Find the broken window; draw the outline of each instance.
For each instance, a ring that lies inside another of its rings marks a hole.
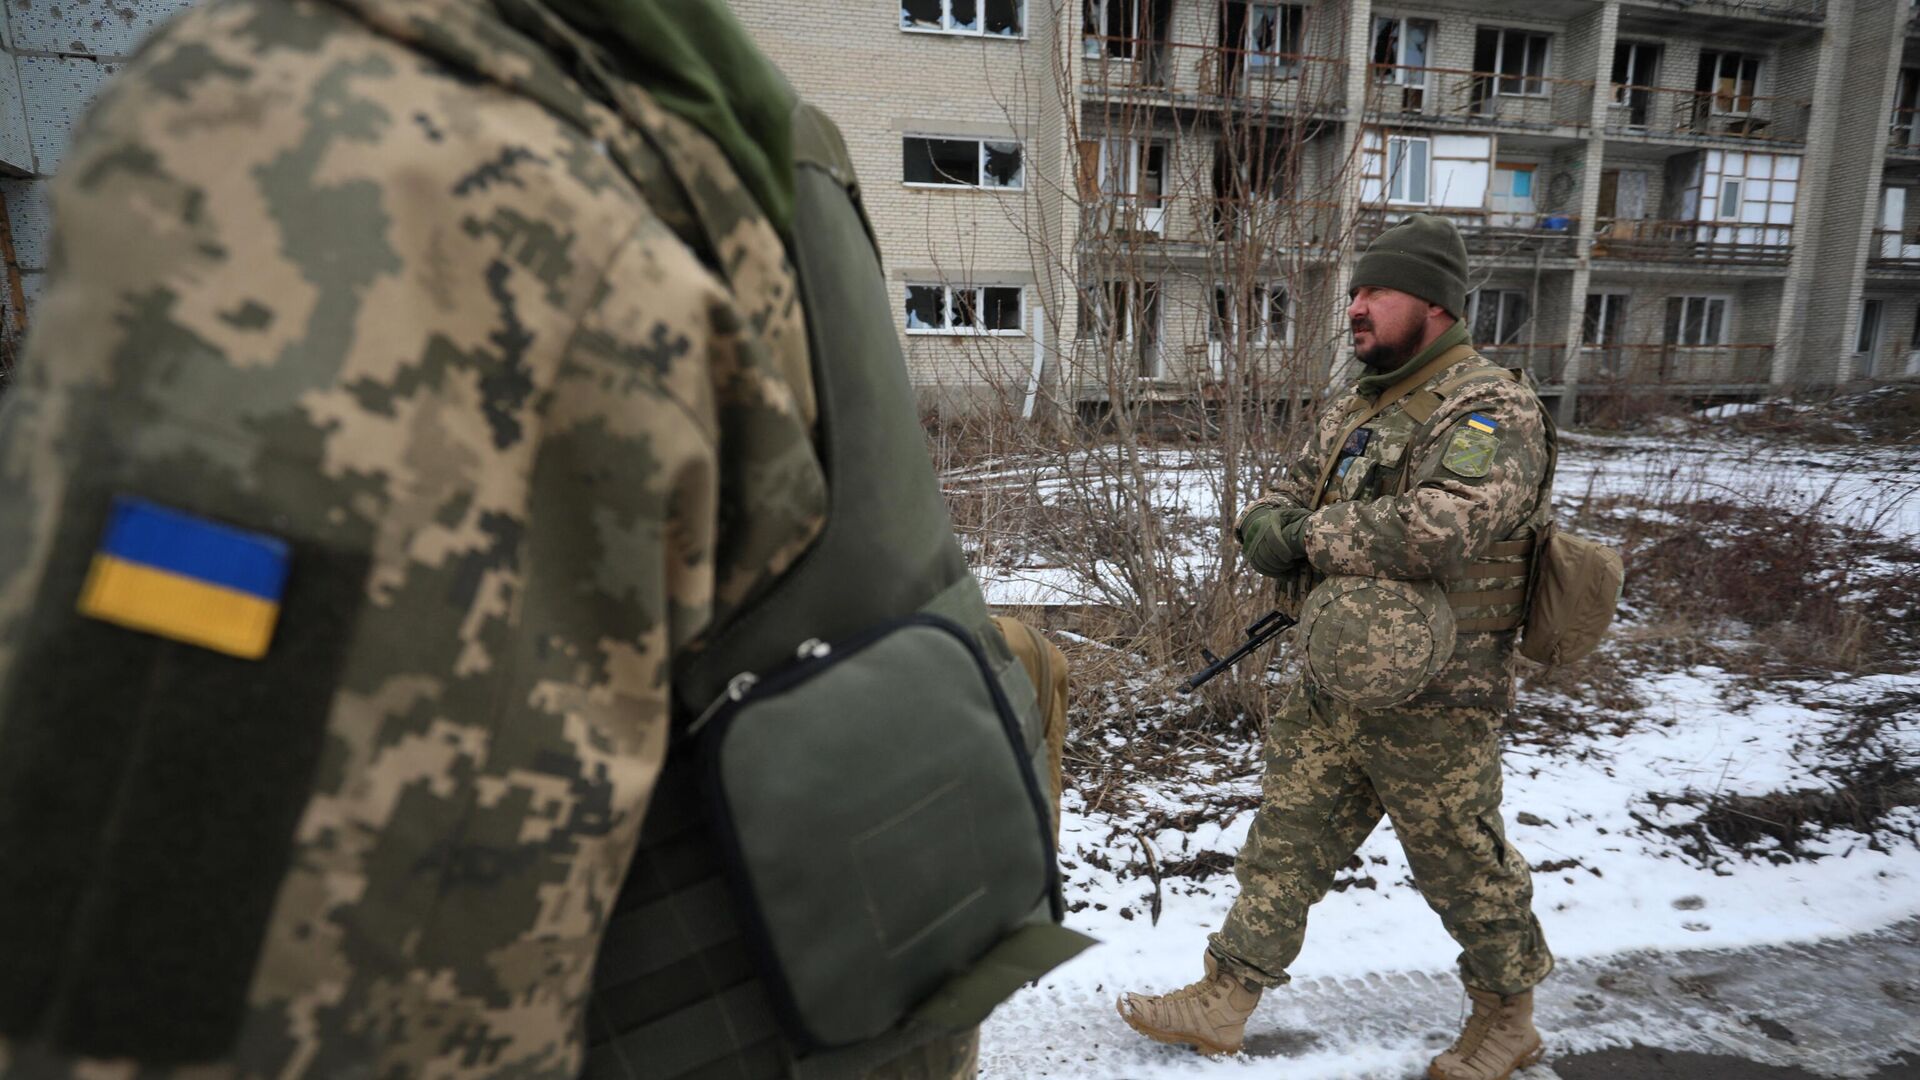
[[[1019,144],[1010,142],[984,142],[983,147],[983,162],[984,186],[1001,188],[1018,189],[1023,186],[1022,152]]]
[[[986,0],[985,9],[986,24],[985,29],[986,34],[1009,37],[1020,37],[1024,32],[1024,3],[1020,0]]]
[[[909,284],[906,295],[907,330],[911,333],[986,334],[1019,334],[1023,329],[1023,288],[1019,286],[925,285]]]
[[[1375,18],[1372,61],[1380,81],[1411,87],[1425,87],[1429,48],[1435,24],[1428,20],[1380,16]]]
[[[1708,95],[1713,114],[1744,116],[1752,112],[1760,65],[1760,57],[1737,53],[1708,50],[1701,52],[1696,87]]]
[[[976,187],[1020,190],[1024,185],[1022,147],[1016,142],[973,139],[907,136],[903,144],[903,182],[911,184]]]
[[[1252,3],[1244,5],[1245,36],[1243,40],[1246,66],[1251,71],[1290,77],[1296,71],[1301,50],[1304,21],[1304,8],[1293,4]]]
[[[1130,59],[1134,57],[1138,36],[1138,0],[1083,0],[1083,47],[1085,57],[1093,59],[1105,56],[1114,59]]]
[[[1551,35],[1513,29],[1481,28],[1477,35],[1475,60],[1476,94],[1484,94],[1487,89],[1500,96],[1539,96],[1548,93],[1544,77]]]
[[[907,285],[906,290],[906,324],[909,331],[931,331],[945,329],[947,325],[945,287],[934,285]]]
[[[1522,290],[1500,289],[1478,289],[1469,295],[1468,320],[1474,342],[1483,346],[1517,344],[1530,317],[1528,294]]]
[[[902,30],[937,31],[943,29],[943,0],[901,0],[900,13]]]
[[[984,33],[991,36],[1020,37],[1024,32],[1025,0],[968,0],[901,0],[901,28],[907,31],[958,34],[976,36],[983,34],[983,7],[984,11]]]

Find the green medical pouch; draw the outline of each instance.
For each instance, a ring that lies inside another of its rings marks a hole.
[[[1048,907],[1056,924],[1063,910],[1046,801],[1031,767],[1017,718],[977,643],[960,626],[921,613],[883,625],[839,646],[803,645],[799,662],[764,680],[736,677],[722,706],[699,733],[707,790],[728,871],[777,1014],[792,1037],[810,1050],[845,1046],[883,1034],[974,971]]]

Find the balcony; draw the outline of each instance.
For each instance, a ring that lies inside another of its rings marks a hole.
[[[1520,343],[1488,345],[1475,344],[1477,351],[1485,358],[1504,368],[1526,370],[1540,385],[1558,385],[1564,381],[1566,347],[1564,343]]]
[[[1881,274],[1920,274],[1920,232],[1879,229],[1874,230],[1867,263],[1869,271]]]
[[[1798,143],[1804,141],[1812,102],[1804,99],[1725,93],[1721,91],[1615,84],[1613,96],[1605,111],[1606,130],[1610,134],[1690,141],[1723,140],[1751,143]]]
[[[1597,259],[1717,264],[1724,266],[1757,266],[1784,267],[1791,259],[1793,226],[1715,221],[1676,221],[1606,218],[1598,220],[1591,254]]]
[[[1134,38],[1086,37],[1080,82],[1083,92],[1120,100],[1158,100],[1216,107],[1224,106],[1315,114],[1336,112],[1343,107],[1345,62],[1336,58]]]
[[[1664,29],[1670,27],[1683,31],[1694,31],[1723,22],[1748,23],[1756,19],[1814,25],[1825,21],[1828,0],[1688,0],[1676,10],[1674,0],[1624,0],[1624,7],[1635,9],[1632,16],[1635,28]],[[1648,19],[1656,20],[1649,27]]]
[[[1390,122],[1446,123],[1520,131],[1550,131],[1556,128],[1585,128],[1589,122],[1594,81],[1375,63],[1366,108],[1368,116]]]
[[[1889,129],[1888,154],[1906,160],[1920,161],[1920,109],[1896,108],[1893,113]]]
[[[1581,348],[1581,385],[1629,389],[1646,386],[1714,386],[1766,384],[1772,379],[1773,344],[1734,344],[1703,346],[1687,346],[1668,344],[1630,344]]]
[[[1430,212],[1450,219],[1459,228],[1469,254],[1482,257],[1533,256],[1536,252],[1548,258],[1575,258],[1578,251],[1578,220],[1572,216],[1555,214],[1527,215],[1534,225],[1516,224],[1516,214],[1492,214],[1482,211],[1413,207],[1389,209],[1375,207],[1360,210],[1356,224],[1356,241],[1363,247],[1377,237],[1388,227],[1413,212]]]
[[[1198,195],[1158,196],[1104,195],[1082,206],[1082,248],[1121,251],[1150,243],[1167,255],[1185,257],[1207,256],[1228,247],[1248,245],[1262,260],[1286,248],[1320,249],[1329,254],[1337,238],[1338,203],[1260,199],[1240,200]]]

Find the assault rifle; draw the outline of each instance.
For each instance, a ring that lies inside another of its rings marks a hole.
[[[1190,693],[1220,674],[1295,624],[1295,619],[1276,609],[1270,612],[1247,628],[1245,641],[1225,657],[1216,657],[1209,649],[1202,647],[1201,654],[1208,663],[1207,667],[1187,679],[1182,687],[1182,693]]]

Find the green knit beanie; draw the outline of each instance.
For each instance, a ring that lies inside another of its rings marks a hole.
[[[1374,286],[1392,288],[1437,304],[1459,319],[1464,316],[1467,291],[1467,252],[1456,226],[1446,218],[1416,212],[1383,232],[1357,261],[1351,287]]]

